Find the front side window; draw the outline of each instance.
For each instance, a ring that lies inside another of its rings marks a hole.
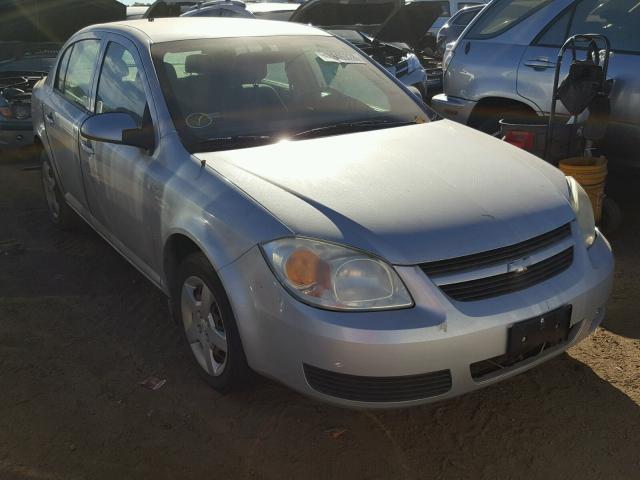
[[[96,98],[96,106],[95,110],[97,114],[112,112],[120,112],[129,113],[141,127],[146,107],[146,97],[142,81],[142,73],[130,51],[117,43],[111,42],[107,48],[100,74]]]
[[[584,0],[577,5],[571,26],[569,36],[588,33],[604,35],[609,39],[614,50],[640,53],[640,33],[639,29],[640,23],[640,0]]]
[[[321,128],[356,122],[376,122],[382,128],[404,122],[428,121],[427,115],[410,96],[383,72],[353,48],[336,38],[323,36],[281,37],[274,36],[191,40],[154,44],[152,54],[163,92],[175,124],[186,146],[193,151],[207,149],[212,140],[237,137],[256,137],[278,139]]]
[[[74,44],[69,59],[63,86],[61,90],[64,97],[73,103],[83,108],[90,109],[90,96],[93,77],[96,67],[100,45],[100,40],[83,40]]]
[[[521,21],[530,16],[538,10],[549,4],[551,0],[494,0],[489,7],[476,22],[472,28],[467,38],[473,39],[490,38],[503,33]]]

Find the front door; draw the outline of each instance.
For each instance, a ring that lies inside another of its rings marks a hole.
[[[81,210],[87,208],[78,149],[79,127],[90,114],[92,86],[100,48],[100,40],[94,38],[79,41],[69,46],[64,52],[56,73],[53,92],[44,108],[45,126],[52,154],[66,199],[75,208]]]
[[[157,267],[152,264],[160,237],[159,214],[161,207],[159,195],[150,179],[155,159],[151,152],[137,147],[90,140],[80,136],[80,153],[82,160],[89,207],[93,218],[138,267],[149,273]],[[145,74],[135,46],[121,37],[108,38],[97,82],[95,100],[95,115],[112,112],[125,112],[132,116],[140,128],[154,129],[149,101],[151,97]]]

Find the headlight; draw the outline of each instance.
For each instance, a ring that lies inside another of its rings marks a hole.
[[[568,176],[567,180],[569,188],[570,199],[571,205],[576,215],[576,218],[586,247],[588,248],[594,243],[596,236],[594,215],[591,202],[586,192],[578,182],[572,177]]]
[[[392,267],[385,262],[362,252],[334,244],[309,239],[293,237],[276,240],[262,246],[267,261],[282,284],[298,299],[314,306],[334,310],[347,310],[351,311],[407,308],[413,306],[413,301],[402,281]]]

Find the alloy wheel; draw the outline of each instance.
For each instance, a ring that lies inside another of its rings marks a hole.
[[[184,281],[181,293],[181,305],[182,319],[187,339],[195,358],[202,368],[211,376],[218,376],[223,373],[227,362],[228,345],[222,316],[218,301],[202,279],[192,275]]]

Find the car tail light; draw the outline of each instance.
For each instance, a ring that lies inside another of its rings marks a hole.
[[[522,149],[529,151],[533,150],[535,142],[535,134],[531,132],[523,131],[510,131],[505,134],[504,140],[509,143]]]

